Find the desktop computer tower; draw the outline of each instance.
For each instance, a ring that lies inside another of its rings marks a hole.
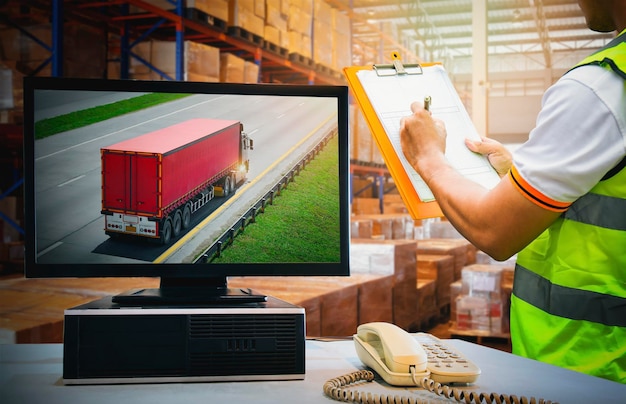
[[[232,305],[223,304],[207,307],[127,307],[113,303],[110,297],[65,310],[63,379],[65,384],[91,384],[225,381],[276,380],[292,380],[305,379],[305,312],[302,308],[269,296],[264,303]]]

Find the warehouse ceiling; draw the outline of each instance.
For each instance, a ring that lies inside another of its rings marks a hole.
[[[398,44],[414,54],[420,59],[447,60],[472,56],[472,0],[398,0],[394,1],[376,0],[331,0],[331,3],[340,4],[349,8],[353,18],[353,42],[355,49],[372,47],[380,50],[382,42],[384,53]],[[553,67],[555,56],[560,53],[584,50],[588,53],[601,47],[614,37],[614,33],[597,33],[589,30],[576,0],[487,0],[488,40],[488,56],[529,55],[539,59],[545,68]],[[398,43],[390,43],[388,34],[390,25],[396,27],[398,34],[390,33]]]

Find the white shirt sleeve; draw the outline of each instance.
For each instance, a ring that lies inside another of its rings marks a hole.
[[[606,173],[622,160],[626,154],[626,81],[613,72],[598,66],[591,65],[577,68],[568,73],[545,92],[542,102],[542,108],[537,118],[536,126],[529,135],[529,140],[514,152],[513,165],[524,181],[543,197],[560,202],[571,203],[594,187]]]

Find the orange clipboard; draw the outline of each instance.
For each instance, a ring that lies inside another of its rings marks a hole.
[[[387,168],[393,179],[409,213],[413,219],[421,219],[439,217],[443,216],[441,209],[436,201],[423,202],[420,198],[400,160],[375,110],[367,95],[361,82],[357,76],[357,72],[361,70],[373,70],[376,66],[351,66],[343,69],[345,75],[348,81],[349,86],[360,108],[383,157]],[[423,67],[434,65],[437,63],[422,63]],[[398,55],[394,53],[394,61],[399,61]]]
[[[366,66],[353,66],[343,68],[349,87],[360,108],[383,157],[387,168],[392,177],[408,211],[413,219],[421,219],[439,217],[444,216],[434,197],[428,197],[420,198],[416,185],[412,180],[409,173],[403,164],[397,150],[394,146],[374,106],[375,102],[370,99],[364,86],[359,77],[359,72],[366,70],[375,70],[376,77],[414,75],[414,80],[421,80],[426,69],[433,67],[443,71],[442,63],[401,64],[398,52],[392,52],[392,58],[393,64]],[[456,92],[446,75],[446,85],[450,88],[444,89],[442,95],[454,101],[458,111],[462,110],[462,121],[468,133],[474,132],[472,136],[479,137]],[[488,186],[493,186],[499,181],[499,177],[484,157],[480,164],[482,170],[487,172],[479,174]],[[418,183],[422,183],[423,196],[432,193],[419,177]],[[393,93],[394,89],[383,86],[385,92]],[[411,113],[408,109],[410,103],[407,103],[407,115]],[[380,100],[376,100],[379,108],[381,105]],[[412,175],[417,176],[413,169]],[[400,92],[407,93],[402,88]],[[401,118],[397,117],[398,124]]]

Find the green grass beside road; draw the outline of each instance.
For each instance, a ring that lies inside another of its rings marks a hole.
[[[188,96],[188,94],[166,93],[149,93],[132,98],[112,103],[73,112],[51,118],[44,119],[35,123],[35,139],[42,139],[63,132],[82,127],[153,106],[178,99]]]

